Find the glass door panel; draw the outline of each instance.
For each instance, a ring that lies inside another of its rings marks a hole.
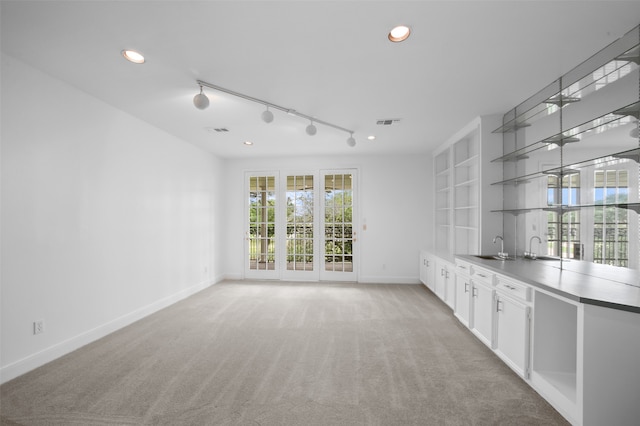
[[[338,172],[323,172],[323,191],[324,195],[323,210],[323,234],[324,238],[323,245],[323,262],[321,274],[321,280],[333,280],[356,281],[356,269],[354,263],[355,230],[354,223],[354,184],[353,173],[340,171]]]
[[[276,220],[277,214],[276,185],[277,175],[248,175],[248,228],[246,235],[245,276],[252,278],[277,278],[279,274],[277,266],[277,239]]]
[[[282,273],[284,277],[290,279],[318,280],[317,263],[315,254],[317,250],[315,241],[316,217],[315,210],[317,205],[315,200],[316,194],[314,184],[316,180],[314,175],[308,174],[286,176],[285,190],[286,210],[286,233],[285,238],[286,256],[285,269]]]

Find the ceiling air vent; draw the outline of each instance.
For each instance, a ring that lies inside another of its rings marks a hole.
[[[216,132],[220,133],[224,132],[228,132],[230,131],[226,128],[220,128],[206,127],[205,129],[209,132],[211,133]]]
[[[379,119],[376,124],[379,125],[388,126],[393,124],[397,124],[402,120],[400,119]]]

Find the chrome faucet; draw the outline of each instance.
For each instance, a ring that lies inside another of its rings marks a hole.
[[[498,251],[498,257],[502,258],[506,258],[508,257],[508,253],[505,253],[504,250],[504,241],[502,236],[498,235],[499,236],[495,236],[493,240],[493,243],[496,244],[497,239],[500,239],[501,243],[501,249],[499,253]]]
[[[539,244],[543,243],[542,242],[541,238],[539,236],[535,235],[531,237],[529,245],[529,250],[527,253],[525,250],[524,257],[527,258],[535,259],[537,258],[537,254],[533,253],[532,250],[532,243],[534,239],[537,239]]]

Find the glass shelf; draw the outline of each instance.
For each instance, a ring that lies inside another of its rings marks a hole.
[[[609,77],[618,73],[623,75],[633,72],[640,63],[640,45],[637,45],[574,82],[570,82],[568,86],[559,91],[560,87],[564,82],[559,80],[546,88],[538,94],[519,105],[515,110],[522,109],[524,110],[492,133],[510,133],[529,126],[534,122],[539,119],[555,113],[560,109],[566,106],[579,101],[608,84],[613,83],[617,79]],[[556,89],[552,96],[544,96],[540,100],[540,94],[549,92],[554,85]]]
[[[627,124],[640,116],[640,102],[636,102],[626,106],[575,127],[542,140],[535,142],[524,147],[492,160],[492,162],[499,162],[512,161],[516,158],[545,148],[549,149],[550,144],[561,147],[569,143],[575,143],[580,142],[583,138],[591,133],[601,133],[619,126]]]
[[[605,165],[609,163],[617,163],[627,161],[633,161],[640,164],[640,148],[633,149],[595,158],[580,162],[569,164],[563,167],[556,167],[542,171],[528,174],[493,183],[490,185],[516,185],[529,183],[533,179],[539,178],[544,176],[553,175],[560,177],[577,173],[583,168],[596,165]]]
[[[513,215],[518,215],[535,211],[543,211],[560,212],[564,213],[587,208],[604,207],[615,207],[634,211],[640,214],[640,203],[613,203],[611,204],[593,204],[571,205],[548,206],[533,208],[510,209],[498,210],[491,210],[491,212],[500,213],[507,213]]]

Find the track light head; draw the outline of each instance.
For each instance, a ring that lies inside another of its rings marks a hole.
[[[274,117],[273,113],[270,110],[269,112],[268,106],[267,106],[265,111],[263,111],[261,116],[263,121],[266,123],[270,123],[273,121]]]
[[[312,121],[306,128],[306,133],[311,136],[315,135],[317,131],[317,129],[315,125],[314,125]]]
[[[635,128],[632,128],[629,134],[630,137],[634,138],[638,138],[640,134],[639,128],[637,127],[633,127]]]
[[[203,93],[203,89],[201,85],[200,87],[200,93],[194,96],[193,101],[195,107],[201,110],[202,110],[206,109],[209,105],[209,100],[207,96]]]
[[[356,145],[356,141],[354,137],[352,132],[349,138],[348,138],[346,142],[349,147],[354,147]]]

